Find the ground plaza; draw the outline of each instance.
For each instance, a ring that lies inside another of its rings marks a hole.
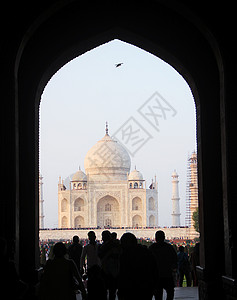
[[[184,227],[173,228],[161,227],[155,228],[108,228],[111,232],[115,231],[117,233],[117,237],[120,239],[122,235],[126,232],[130,232],[134,234],[137,238],[141,238],[154,239],[156,230],[160,230],[164,231],[167,240],[178,239],[193,239],[200,235],[196,234],[190,233],[190,228]],[[101,239],[101,234],[104,229],[91,228],[79,229],[72,229],[43,229],[39,231],[39,240],[49,240],[53,239],[57,240],[62,239],[71,240],[74,235],[78,235],[79,238],[86,239],[87,237],[88,231],[92,230],[96,232],[97,239]]]

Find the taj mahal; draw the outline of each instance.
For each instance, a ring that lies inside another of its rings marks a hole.
[[[110,136],[108,132],[108,127],[106,124],[106,129],[105,136],[94,145],[87,153],[84,160],[85,173],[80,168],[71,178],[67,188],[63,180],[59,176],[58,191],[58,228],[77,228],[92,227],[96,228],[113,227],[154,227],[158,226],[158,198],[157,183],[156,179],[147,187],[146,181],[143,177],[142,173],[135,168],[131,172],[131,160],[128,151],[117,141]]]
[[[155,231],[160,227],[158,221],[158,187],[156,175],[148,185],[141,172],[136,167],[131,172],[131,161],[129,153],[124,146],[108,134],[108,127],[107,123],[104,137],[97,142],[87,153],[84,160],[84,173],[79,166],[78,171],[63,180],[59,176],[58,189],[58,227],[53,229],[44,228],[43,191],[42,175],[40,175],[39,188],[40,193],[39,198],[39,212],[40,230],[39,235],[41,240],[54,239],[70,239],[72,235],[79,234],[81,238],[87,238],[87,228],[93,228],[98,236],[100,236],[104,228],[113,228],[120,238],[124,232],[128,231],[133,233],[139,238],[141,237],[154,238]],[[199,233],[195,230],[192,216],[198,205],[197,162],[197,156],[194,151],[188,159],[187,193],[186,206],[186,226],[181,226],[180,217],[179,176],[175,170],[171,173],[172,183],[171,211],[172,221],[171,227],[161,227],[166,235],[167,239],[182,238],[190,239],[199,237]]]

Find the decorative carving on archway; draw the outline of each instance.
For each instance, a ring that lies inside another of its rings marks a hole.
[[[108,195],[117,199],[120,200],[121,196],[121,195],[120,191],[109,191],[107,190],[106,192],[106,188],[105,186],[105,191],[97,191],[96,190],[95,197],[97,200],[103,198],[101,197],[106,197],[104,196]]]

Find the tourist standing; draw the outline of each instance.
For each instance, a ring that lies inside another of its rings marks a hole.
[[[191,270],[193,281],[193,286],[198,286],[198,279],[197,275],[196,266],[198,266],[200,265],[199,256],[199,250],[200,244],[198,241],[195,246],[192,253],[191,252],[190,262],[192,270]]]
[[[157,279],[155,291],[154,295],[156,300],[163,300],[163,289],[165,289],[167,293],[167,300],[173,300],[174,296],[174,286],[173,273],[177,268],[177,255],[172,245],[165,242],[165,234],[162,230],[158,230],[155,235],[156,242],[152,244],[149,248],[153,254],[156,261],[157,271]]]
[[[106,230],[102,232],[102,238],[103,242],[102,245],[100,245],[99,249],[98,254],[101,260],[102,274],[106,288],[109,292],[109,300],[115,300],[116,295],[116,291],[118,286],[119,264],[120,246],[118,242],[112,238],[110,231]]]
[[[76,234],[74,237],[73,235],[73,242],[68,248],[68,252],[69,258],[73,260],[75,263],[78,269],[79,272],[80,270],[80,260],[82,252],[82,246],[79,242],[79,238]]]
[[[189,287],[191,287],[191,276],[190,272],[191,272],[190,268],[190,264],[189,259],[187,253],[184,252],[184,248],[183,246],[179,246],[179,251],[177,255],[178,257],[178,270],[179,282],[179,286],[182,287],[183,285],[183,281],[185,275],[186,278],[188,288]]]
[[[121,238],[121,242],[122,252],[120,258],[119,278],[118,283],[118,296],[119,300],[129,300],[134,299],[151,300],[153,295],[156,280],[156,273],[155,260],[153,256],[146,246],[137,243],[137,240],[134,234],[128,232],[123,234]]]
[[[101,270],[101,265],[100,260],[98,256],[98,245],[96,241],[96,236],[94,231],[89,231],[88,234],[89,244],[83,247],[80,264],[81,269],[81,273],[82,275],[84,271],[85,272],[88,278],[87,287],[88,295],[88,299],[92,300],[97,299],[106,300],[106,291],[102,277]],[[85,261],[86,259],[86,263],[85,265]]]
[[[82,294],[82,299],[86,299],[86,292],[80,275],[74,261],[69,259],[65,258],[67,251],[66,247],[61,241],[55,244],[53,250],[54,254],[54,258],[47,261],[46,266],[45,264],[44,272],[41,278],[40,285],[40,300],[50,300],[54,299],[61,300],[76,300],[76,295],[75,288],[79,288]],[[77,283],[77,287],[75,286]]]

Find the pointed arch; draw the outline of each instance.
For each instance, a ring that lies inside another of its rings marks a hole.
[[[64,198],[61,202],[61,212],[67,212],[68,210],[68,202],[66,198]]]
[[[148,201],[148,204],[149,210],[153,211],[154,209],[155,211],[155,201],[153,197],[150,197]]]
[[[17,153],[19,160],[16,167],[20,170],[16,176],[20,186],[24,186],[25,178],[28,178],[31,189],[25,189],[27,197],[21,196],[20,191],[16,191],[17,207],[23,203],[29,209],[20,211],[15,219],[20,230],[21,243],[19,244],[20,262],[26,262],[28,257],[33,270],[36,254],[25,253],[24,248],[25,242],[30,238],[33,242],[36,250],[38,246],[37,236],[28,224],[37,224],[37,213],[33,213],[38,205],[37,198],[37,166],[39,161],[37,152],[38,146],[38,123],[36,119],[37,105],[30,103],[35,99],[39,103],[42,92],[49,79],[61,66],[74,57],[87,51],[100,43],[108,41],[115,36],[131,42],[162,58],[176,68],[189,83],[194,94],[197,105],[197,122],[199,157],[200,204],[201,238],[201,256],[200,263],[207,272],[211,271],[216,274],[211,268],[215,263],[213,255],[215,248],[212,244],[213,235],[221,241],[219,257],[223,257],[223,207],[225,207],[225,244],[229,244],[229,208],[227,204],[229,193],[227,174],[228,158],[233,153],[227,151],[226,132],[225,127],[232,128],[224,108],[220,115],[220,107],[227,108],[226,98],[230,84],[224,85],[224,78],[229,79],[224,69],[221,55],[226,52],[220,50],[215,37],[220,33],[207,23],[205,18],[192,6],[180,5],[172,1],[166,5],[164,1],[157,1],[150,5],[137,7],[141,15],[145,12],[151,15],[149,19],[144,21],[140,18],[133,19],[133,14],[128,13],[130,20],[122,22],[126,29],[118,29],[117,17],[108,19],[108,27],[112,29],[105,31],[105,22],[100,23],[97,14],[102,21],[101,13],[105,20],[110,14],[100,3],[97,9],[102,8],[100,13],[94,14],[94,18],[90,24],[84,24],[81,18],[73,17],[79,12],[84,14],[91,11],[91,7],[79,7],[79,1],[67,1],[68,5],[61,9],[56,5],[50,5],[50,11],[43,12],[26,32],[22,40],[17,57],[15,67],[16,107],[26,108],[8,113],[17,116],[16,137],[21,143],[17,142],[16,153],[12,152],[11,157],[15,158]],[[211,229],[208,222],[213,212],[213,208],[206,199],[216,198],[216,216],[212,227],[218,228],[215,235]],[[226,256],[226,266],[228,274],[232,274],[231,266],[228,266],[229,256],[227,251]],[[210,180],[214,173],[216,186],[214,191]],[[225,205],[221,202],[222,193],[222,184],[224,185]],[[223,270],[223,262],[217,270],[220,274]],[[76,33],[80,24],[81,38]],[[223,129],[220,135],[220,116],[222,117],[221,124]],[[20,269],[24,271],[24,263],[20,263]],[[27,162],[28,168],[19,168]],[[26,226],[19,226],[24,219]],[[222,163],[225,177],[222,178]],[[42,51],[46,44],[48,51]],[[61,23],[62,17],[68,22]],[[212,122],[210,122],[210,112],[212,117]],[[223,155],[220,149],[223,145]],[[27,154],[32,151],[32,155]]]
[[[77,216],[74,221],[74,227],[77,228],[83,228],[84,226],[84,218],[81,216]]]
[[[142,210],[142,199],[140,197],[136,197],[132,199],[132,210],[140,210],[138,211]]]
[[[109,195],[107,195],[99,199],[99,200],[97,204],[97,226],[101,227],[102,228],[108,226],[119,227],[121,223],[120,218],[121,218],[120,214],[121,214],[119,209],[120,207],[119,202],[116,198]]]
[[[151,227],[155,226],[155,216],[154,215],[150,215],[149,218],[149,226]]]
[[[84,211],[84,201],[83,199],[79,197],[80,198],[77,198],[74,202],[74,211]]]
[[[63,215],[61,223],[61,228],[68,228],[68,219],[65,215],[64,217]]]
[[[141,227],[142,225],[142,217],[139,215],[135,215],[134,217],[133,215],[132,222],[132,226],[135,227]]]

